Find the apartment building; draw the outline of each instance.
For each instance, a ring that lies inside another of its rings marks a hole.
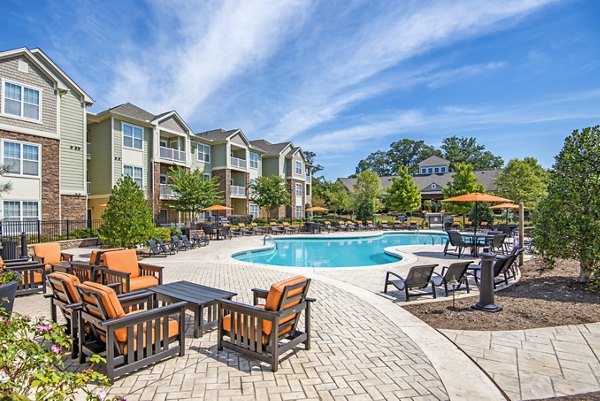
[[[294,147],[293,142],[271,143],[265,140],[255,140],[250,143],[263,151],[262,160],[262,176],[273,176],[278,175],[286,180],[286,184],[291,196],[291,201],[289,205],[283,206],[277,210],[271,211],[271,218],[303,218],[305,214],[305,205],[311,203],[312,189],[312,183],[311,170],[300,147]]]
[[[3,220],[22,221],[73,219],[85,219],[87,204],[86,157],[86,108],[93,104],[93,100],[62,70],[45,54],[39,49],[20,48],[0,52],[0,163],[5,166],[7,171],[2,181],[12,183],[12,190],[2,195],[0,206],[0,214]]]
[[[89,151],[88,169],[89,193],[88,212],[90,217],[94,219],[100,218],[106,206],[112,188],[120,178],[127,175],[132,177],[143,189],[152,208],[153,216],[159,221],[176,221],[179,213],[169,206],[175,195],[167,186],[169,167],[178,166],[189,169],[198,169],[210,171],[210,158],[205,159],[201,145],[202,141],[195,138],[192,142],[192,131],[175,110],[155,115],[131,103],[125,103],[94,114],[88,114],[88,132],[87,136]]]

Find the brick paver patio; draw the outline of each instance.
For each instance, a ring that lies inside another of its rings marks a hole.
[[[186,356],[170,359],[116,380],[111,393],[126,395],[128,400],[462,400],[504,400],[496,384],[513,400],[537,398],[599,390],[600,360],[600,325],[510,332],[470,332],[444,331],[445,337],[395,304],[399,299],[380,295],[386,268],[326,270],[278,268],[245,264],[229,258],[232,252],[262,245],[260,237],[211,242],[209,247],[180,253],[171,257],[147,259],[152,263],[165,266],[165,282],[186,280],[238,292],[237,301],[251,303],[251,287],[269,288],[272,283],[298,273],[313,277],[310,295],[318,299],[314,305],[312,350],[306,351],[300,348],[283,359],[277,373],[272,373],[268,366],[227,351],[216,352],[217,331],[211,331],[198,340],[192,337],[191,314],[187,320]],[[14,309],[22,313],[48,316],[48,301],[40,295],[17,298]],[[441,246],[403,247],[416,255],[418,262],[435,262],[447,265],[450,261],[439,258]],[[393,268],[401,273],[408,271],[409,264]],[[69,367],[75,369],[82,368],[74,360]],[[85,259],[85,249],[78,257]],[[492,382],[479,366],[497,383]]]

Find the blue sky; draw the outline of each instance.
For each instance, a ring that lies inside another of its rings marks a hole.
[[[550,167],[565,138],[573,129],[600,124],[600,2],[592,0],[418,1],[397,0],[317,1],[196,1],[176,0],[33,1],[7,0],[1,1],[0,48],[40,47],[96,100],[92,112],[130,101],[156,114],[175,108],[196,132],[217,128],[241,128],[250,139],[264,138],[274,142],[289,140],[316,153],[328,179],[351,174],[359,160],[401,138],[421,139],[435,146],[450,135],[472,136],[505,159],[534,156],[546,167]]]

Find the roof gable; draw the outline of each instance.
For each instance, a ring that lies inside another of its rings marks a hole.
[[[0,59],[11,57],[22,56],[26,57],[28,60],[34,64],[56,85],[56,89],[65,92],[69,89],[67,87],[61,80],[61,79],[36,57],[33,54],[29,49],[23,47],[23,48],[14,49],[0,52]]]
[[[450,162],[444,159],[437,156],[432,156],[422,161],[418,164],[419,168],[423,167],[436,166],[449,166]]]

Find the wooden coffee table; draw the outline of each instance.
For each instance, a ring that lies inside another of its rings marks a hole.
[[[206,329],[216,326],[218,319],[218,305],[217,301],[224,299],[230,300],[238,293],[231,292],[186,281],[179,281],[147,288],[156,294],[158,301],[169,303],[184,301],[188,303],[187,309],[194,312],[194,337],[197,338],[201,337]],[[206,309],[206,319],[203,317]]]

